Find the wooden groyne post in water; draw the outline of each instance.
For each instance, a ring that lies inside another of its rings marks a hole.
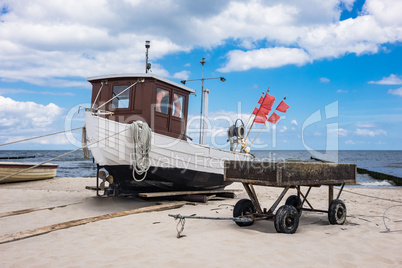
[[[402,178],[400,177],[395,176],[379,172],[373,171],[366,169],[357,167],[357,173],[362,174],[367,174],[370,176],[375,179],[382,180],[389,180],[394,182],[396,186],[402,186]],[[319,161],[325,163],[330,163],[332,162],[316,158],[312,156],[310,158],[314,160]]]

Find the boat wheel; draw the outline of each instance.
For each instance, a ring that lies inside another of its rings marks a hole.
[[[255,214],[256,210],[251,200],[247,199],[240,199],[236,204],[233,211],[233,217],[238,217],[250,215],[251,216],[254,212]],[[252,224],[255,222],[251,221],[249,222],[236,222],[237,225],[241,227],[253,225]]]
[[[296,208],[290,205],[285,205],[280,207],[275,215],[274,223],[276,231],[279,233],[285,233],[290,234],[295,233],[298,227],[299,221],[299,217],[298,212]]]
[[[298,212],[299,218],[302,214],[301,205],[301,199],[296,195],[292,195],[288,197],[285,203],[285,205],[290,205],[296,208]]]
[[[336,224],[341,225],[345,223],[346,219],[347,212],[346,207],[343,201],[338,199],[334,199],[330,204],[328,214],[328,219],[330,224]]]

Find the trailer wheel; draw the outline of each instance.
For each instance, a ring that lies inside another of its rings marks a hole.
[[[233,217],[239,217],[243,216],[250,215],[256,212],[256,210],[251,200],[247,199],[240,199],[236,204],[233,211]],[[255,222],[251,221],[249,222],[236,222],[237,225],[241,227],[253,225],[252,224]]]
[[[285,203],[285,205],[290,205],[296,208],[298,212],[299,218],[300,218],[302,214],[301,205],[301,200],[299,196],[295,195],[292,195],[288,197]]]
[[[281,230],[281,228],[280,230],[278,223],[279,225],[279,220],[276,220],[277,216],[278,218],[279,216],[280,215],[282,210],[285,206],[282,206],[278,208],[276,212],[274,220],[274,224],[275,230],[279,233],[283,232]]]
[[[347,212],[346,207],[343,201],[338,199],[334,199],[330,204],[328,214],[328,219],[330,224],[336,224],[340,225],[344,224],[346,220]]]
[[[285,205],[281,207],[280,207],[277,212],[275,216],[274,222],[275,228],[278,233],[284,233],[291,234],[295,233],[298,227],[299,221],[299,217],[298,212],[296,208],[290,205]]]

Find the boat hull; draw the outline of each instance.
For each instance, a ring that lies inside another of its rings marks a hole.
[[[38,180],[47,179],[51,179],[56,176],[57,170],[58,165],[52,164],[44,164],[44,165],[34,168],[13,176],[7,179],[0,182],[1,183],[16,182]],[[18,172],[36,165],[35,163],[28,163],[6,162],[0,162],[0,178],[3,178]]]
[[[109,174],[113,176],[115,185],[118,189],[132,191],[138,191],[143,190],[152,191],[153,189],[158,190],[183,190],[181,191],[190,190],[206,190],[221,189],[232,183],[229,182],[225,182],[222,174],[218,174],[175,168],[169,168],[153,167],[151,166],[144,180],[140,182],[133,180],[132,175],[132,167],[123,165],[117,165],[113,166],[102,166],[102,168],[106,169]]]
[[[87,139],[90,144],[91,151],[99,168],[105,169],[109,174],[113,176],[113,187],[124,190],[128,189],[133,191],[145,188],[153,188],[159,190],[207,190],[223,188],[231,183],[224,182],[224,160],[250,160],[251,156],[243,153],[235,153],[230,151],[222,150],[170,137],[152,132],[151,150],[149,154],[150,162],[150,167],[143,182],[138,182],[133,179],[133,172],[130,160],[130,155],[133,150],[133,143],[131,137],[130,124],[120,123],[97,116],[87,111],[86,118]],[[142,176],[136,175],[136,179],[142,179]]]

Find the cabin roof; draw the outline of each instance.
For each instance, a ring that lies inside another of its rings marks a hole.
[[[126,78],[153,78],[160,81],[167,83],[176,87],[178,87],[191,93],[195,93],[196,91],[195,90],[185,86],[185,85],[180,84],[167,79],[156,75],[151,73],[138,73],[134,74],[117,74],[105,75],[90,77],[87,78],[87,81],[91,82],[92,81],[103,79],[107,79]]]

